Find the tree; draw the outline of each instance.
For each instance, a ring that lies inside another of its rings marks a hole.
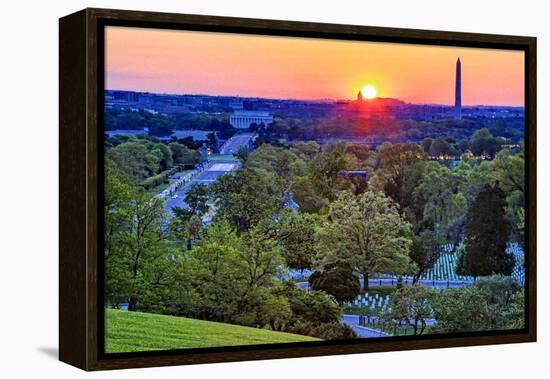
[[[505,208],[506,204],[504,193],[497,187],[492,187],[487,185],[477,196],[475,200],[468,209],[465,220],[465,232],[466,236],[464,250],[459,256],[457,271],[459,275],[481,276],[498,274],[511,275],[515,261],[514,257],[506,252],[506,248],[510,233],[510,222],[506,219]]]
[[[347,170],[353,168],[351,161],[351,156],[345,152],[346,143],[333,143],[325,145],[321,153],[316,156],[313,163],[310,182],[316,192],[329,201],[334,201],[338,193],[343,190],[351,189],[351,183],[350,179],[344,176],[340,175],[343,170]]]
[[[411,259],[416,263],[417,269],[413,277],[413,284],[417,283],[425,272],[433,267],[439,258],[441,253],[441,239],[432,231],[426,230],[417,235],[415,235],[412,240],[412,244],[410,254]]]
[[[147,282],[145,273],[154,266],[155,260],[159,259],[162,255],[161,243],[162,239],[162,231],[161,227],[165,214],[164,205],[162,200],[145,193],[141,191],[136,197],[132,204],[133,214],[132,222],[129,229],[125,233],[125,245],[129,254],[132,284],[131,292],[128,301],[128,310],[136,310],[139,305],[140,296],[142,291],[147,291]],[[147,272],[151,275],[156,274],[153,272]]]
[[[510,277],[505,277],[498,275],[480,279],[475,282],[475,286],[481,290],[490,304],[496,304],[504,308],[508,306],[514,293],[522,289],[521,288],[520,284],[514,279]]]
[[[431,143],[429,151],[430,155],[439,157],[440,156],[450,155],[451,151],[451,145],[446,141],[442,139],[436,139]]]
[[[276,234],[272,234],[270,226],[271,221],[266,219],[261,221],[248,230],[244,237],[246,243],[240,253],[245,266],[243,274],[245,277],[245,282],[244,291],[240,295],[243,305],[247,300],[247,296],[259,287],[266,287],[271,286],[274,276],[280,272],[282,265],[281,249],[278,242]]]
[[[250,154],[248,148],[245,146],[241,146],[235,154],[234,152],[234,156],[243,164],[245,164]]]
[[[189,279],[197,294],[195,303],[183,315],[196,318],[224,322],[235,322],[238,316],[243,311],[238,307],[246,282],[246,265],[241,256],[244,245],[242,238],[235,232],[230,223],[224,220],[219,220],[208,227],[199,243],[195,245],[189,253],[188,265],[191,272]]]
[[[207,203],[209,199],[209,190],[207,186],[203,184],[199,183],[192,186],[186,194],[184,199],[192,215],[195,215],[202,218],[203,215],[208,211],[209,207]]]
[[[306,142],[297,142],[291,146],[291,150],[301,155],[305,158],[309,160],[313,159],[320,151],[320,147],[318,143],[314,141],[310,141]]]
[[[432,301],[432,305],[437,323],[434,327],[435,331],[443,333],[481,331],[490,329],[491,325],[490,309],[480,289],[476,287],[462,287],[445,290],[437,293]]]
[[[333,301],[332,297],[321,291],[309,291],[297,287],[296,284],[290,281],[285,281],[273,287],[273,293],[283,296],[288,299],[292,314],[284,330],[288,332],[311,336],[323,339],[351,339],[356,337],[355,333],[349,326],[341,324],[341,308]]]
[[[505,277],[497,275],[477,280],[474,285],[479,289],[486,300],[490,311],[491,329],[504,329],[511,328],[524,322],[524,302],[522,302],[519,309],[516,306],[520,296],[516,295],[519,293],[523,294],[524,290],[516,280],[510,277]]]
[[[280,331],[286,328],[292,317],[292,311],[288,299],[284,296],[274,296],[271,292],[267,292],[265,298],[263,298],[259,307],[257,317],[257,323],[262,327],[268,324],[271,330]]]
[[[215,132],[211,132],[207,134],[207,143],[208,147],[212,149],[215,152],[219,151],[218,150],[218,140]]]
[[[466,199],[464,195],[460,190],[462,178],[450,170],[446,167],[435,162],[427,162],[424,166],[422,176],[417,185],[413,190],[413,208],[420,210],[422,207],[422,221],[419,229],[431,229],[440,237],[458,243],[466,207]]]
[[[294,199],[298,204],[301,212],[314,213],[318,213],[328,205],[329,201],[319,192],[317,190],[310,174],[293,178],[291,189]]]
[[[186,145],[174,142],[173,142],[168,145],[172,152],[172,156],[174,164],[192,164],[197,163],[200,158],[200,153],[195,150],[189,149]]]
[[[422,184],[423,179],[429,165],[426,161],[421,161],[414,164],[404,167],[403,171],[399,199],[399,211],[412,226],[413,228],[413,232],[417,233],[431,225],[424,218],[424,211],[427,199],[417,197],[416,194],[415,189]]]
[[[310,269],[317,252],[316,228],[318,221],[317,217],[313,215],[305,213],[300,213],[289,210],[284,210],[281,214],[278,229],[278,238],[281,244],[282,250],[282,255],[286,263],[289,268],[299,270]]]
[[[499,147],[498,142],[491,134],[487,128],[477,130],[470,139],[470,148],[474,155],[479,156],[483,154],[486,154],[492,157],[494,156]]]
[[[114,192],[109,193],[110,212],[123,212],[125,217],[117,219],[123,223],[115,230],[111,229],[113,220],[109,215],[106,233],[108,244],[105,258],[107,298],[116,304],[124,300],[128,302],[128,309],[132,311],[142,309],[157,309],[159,302],[157,289],[161,288],[166,277],[168,262],[173,253],[170,249],[163,246],[162,225],[165,215],[164,205],[161,199],[152,196],[144,191],[131,191],[128,200],[123,209],[112,207]],[[112,178],[106,180],[111,182]]]
[[[525,213],[525,165],[523,155],[513,155],[507,150],[501,150],[491,163],[493,179],[506,195],[507,206],[506,211],[509,219],[512,223],[512,229],[515,238],[523,247],[524,243],[525,225],[524,221]]]
[[[133,194],[133,189],[129,183],[130,179],[120,170],[116,164],[111,161],[107,160],[105,164],[104,205],[104,243],[105,269],[105,300],[107,304],[117,307],[118,304],[126,302],[128,297],[127,284],[129,277],[127,266],[124,261],[121,245],[123,242],[123,233],[127,226],[131,221],[132,215],[130,206]]]
[[[399,214],[391,201],[383,193],[370,191],[357,196],[346,192],[341,192],[334,203],[330,204],[327,221],[319,230],[319,244],[320,258],[318,264],[322,267],[333,265],[348,265],[356,272],[363,276],[364,287],[368,289],[368,279],[370,273],[386,273],[398,275],[410,273],[415,269],[414,263],[410,260],[409,253],[412,242],[411,226]]]
[[[238,232],[246,232],[254,225],[263,219],[277,213],[283,206],[286,198],[281,184],[277,177],[263,170],[252,169],[246,168],[221,176],[212,186],[212,193],[217,209],[216,217],[228,219],[236,228]]]
[[[269,144],[262,144],[259,148],[252,152],[246,162],[246,166],[250,168],[264,169],[264,170],[277,174],[288,186],[292,172],[291,165],[299,158],[293,152],[286,148],[276,147]]]
[[[512,295],[510,301],[509,306],[503,311],[504,329],[520,329],[524,328],[525,324],[525,294],[524,290],[519,290]]]
[[[345,148],[345,152],[354,156],[361,162],[363,162],[370,158],[373,154],[373,151],[369,150],[369,149],[366,145],[353,143],[348,143]]]
[[[404,191],[404,183],[408,168],[425,159],[425,155],[421,148],[417,144],[411,143],[406,144],[384,144],[379,149],[379,161],[382,169],[377,175],[377,180],[382,182],[384,193],[398,204],[403,205],[404,203],[403,198],[408,195],[408,191]]]
[[[188,209],[179,207],[175,207],[171,210],[174,212],[174,217],[171,219],[169,224],[170,230],[176,241],[183,240],[187,249],[190,250],[193,245],[193,241],[197,240],[203,228],[201,217],[193,213]]]
[[[194,245],[189,254],[187,279],[194,291],[195,300],[191,307],[183,311],[183,315],[198,318],[258,327],[270,326],[274,331],[284,328],[290,316],[290,310],[287,299],[271,291],[275,283],[274,278],[281,268],[281,259],[276,241],[257,227],[240,236],[228,221],[219,218],[204,231],[200,241]]]
[[[420,335],[424,333],[427,325],[426,320],[433,317],[433,313],[431,305],[431,299],[433,296],[433,290],[429,287],[413,285],[414,286],[405,286],[397,290],[391,298],[388,310],[382,313],[381,317],[386,323],[391,322],[398,323],[400,326],[403,322],[408,326],[412,326],[414,335]]]
[[[313,290],[323,291],[330,295],[332,295],[340,305],[346,302],[351,302],[359,295],[361,288],[360,282],[355,274],[353,274],[353,269],[349,267],[333,265],[334,266],[326,266],[323,271],[316,271],[308,278],[310,286]]]
[[[321,324],[328,323],[340,323],[341,313],[340,308],[331,298],[321,291],[310,291],[297,287],[295,283],[291,281],[285,281],[273,288],[273,294],[282,295],[288,299],[293,315],[291,323],[306,322]]]
[[[132,140],[121,144],[107,151],[107,158],[111,160],[127,175],[133,179],[140,181],[159,172],[160,168],[160,163],[162,159],[162,153],[158,150],[150,149],[154,144],[136,140]]]
[[[170,148],[166,145],[162,143],[158,143],[154,145],[154,147],[155,153],[160,156],[160,160],[159,164],[160,166],[160,170],[164,171],[170,169],[173,165],[173,161],[172,152]]]

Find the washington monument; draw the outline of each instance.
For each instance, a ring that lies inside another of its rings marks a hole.
[[[458,58],[456,63],[456,67],[455,98],[455,119],[460,120],[462,116],[461,113],[462,102],[461,99],[461,63],[460,58]]]

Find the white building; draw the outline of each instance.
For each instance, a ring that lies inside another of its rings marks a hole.
[[[273,121],[273,116],[269,112],[265,111],[250,111],[240,110],[234,112],[230,117],[230,124],[234,127],[240,129],[249,129],[250,125],[254,123],[258,125],[262,124],[267,125]]]

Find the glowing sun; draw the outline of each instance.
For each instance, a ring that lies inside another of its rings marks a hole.
[[[372,99],[376,98],[377,94],[377,90],[375,86],[371,85],[365,85],[362,89],[362,96],[366,99]]]

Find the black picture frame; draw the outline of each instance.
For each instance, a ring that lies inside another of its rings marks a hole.
[[[535,37],[526,37],[313,23],[102,9],[86,9],[59,19],[59,112],[60,116],[59,179],[60,244],[59,255],[59,357],[62,361],[86,370],[97,370],[218,362],[376,352],[524,342],[536,342],[536,41]],[[104,27],[108,25],[264,35],[420,44],[446,46],[491,48],[525,51],[525,129],[526,183],[527,187],[525,259],[526,279],[526,321],[524,329],[518,330],[386,338],[372,340],[332,341],[149,352],[105,354],[103,347],[103,257],[102,253],[103,155],[103,102],[104,78],[103,61]]]

